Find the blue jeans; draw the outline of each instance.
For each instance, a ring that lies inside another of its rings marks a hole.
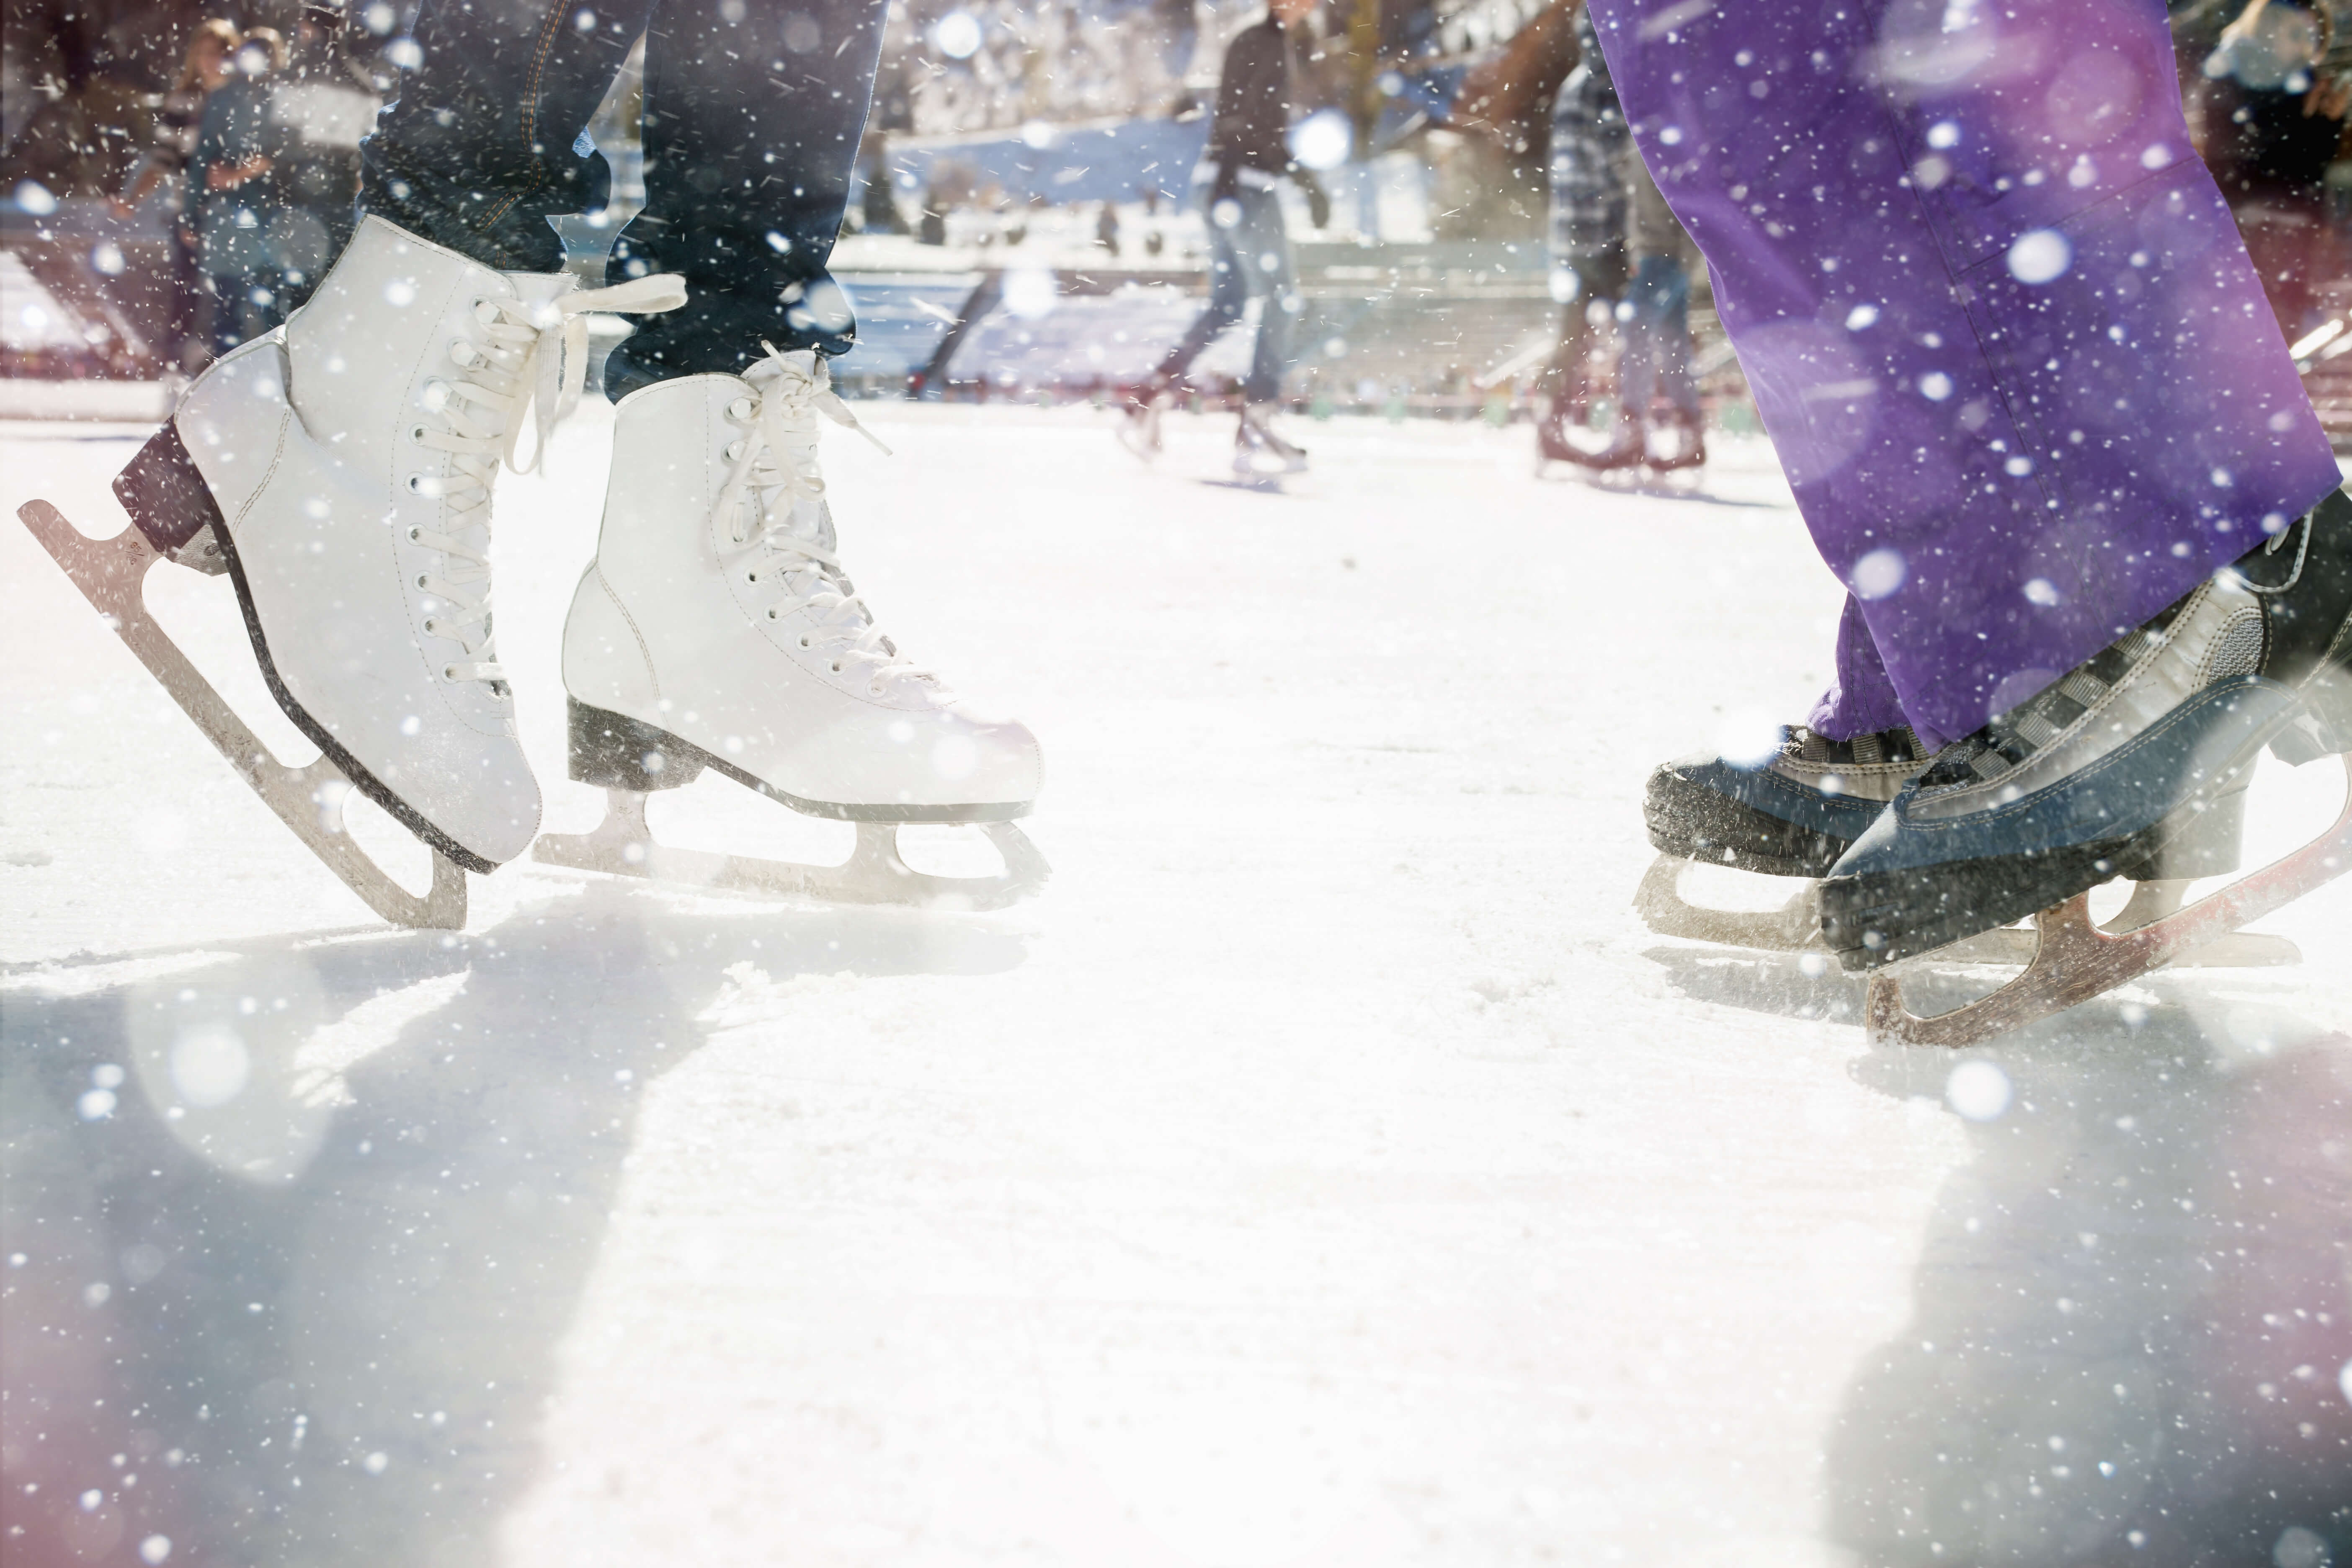
[[[1291,251],[1278,198],[1274,190],[1243,186],[1234,197],[1239,211],[1230,227],[1218,223],[1211,193],[1203,195],[1213,260],[1209,303],[1181,342],[1161,363],[1158,374],[1162,380],[1179,377],[1216,336],[1242,319],[1247,300],[1255,293],[1265,298],[1250,374],[1243,387],[1245,400],[1255,404],[1277,400],[1283,374],[1287,367],[1290,331],[1299,303]]]
[[[572,0],[425,0],[414,34],[425,55],[363,145],[362,206],[426,238],[501,269],[558,271],[564,256],[549,217],[600,208],[606,198],[607,170],[583,133],[638,35],[647,38],[644,126],[647,205],[621,233],[607,268],[611,282],[659,270],[682,274],[690,294],[685,308],[645,318],[608,361],[605,389],[614,396],[665,377],[741,370],[762,357],[760,342],[838,355],[855,342],[855,319],[825,267],[845,211],[878,57],[886,0],[810,0],[667,4],[660,0],[612,0],[587,10]]]
[[[1688,319],[1690,279],[1688,268],[1677,255],[1653,255],[1643,258],[1633,269],[1620,312],[1623,343],[1618,372],[1621,405],[1634,419],[1647,419],[1653,399],[1661,396],[1696,423],[1701,414],[1696,385],[1692,375]]]

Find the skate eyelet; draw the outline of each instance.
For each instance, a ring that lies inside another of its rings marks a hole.
[[[758,583],[758,573],[754,571],[747,571],[745,577],[747,583],[754,584]]]
[[[426,590],[428,586],[428,577],[424,574],[419,574],[415,580],[416,587],[421,590]]]
[[[434,618],[428,617],[422,622],[422,628],[427,636],[439,636],[439,628],[437,621]]]
[[[422,475],[411,474],[406,480],[406,488],[413,493],[422,494]]]
[[[455,665],[445,666],[442,673],[445,679],[454,681],[457,679]]]
[[[425,435],[425,427],[420,425],[413,427],[410,433],[410,438],[413,442],[421,444]]]
[[[742,447],[742,444],[739,441],[730,443],[724,448],[723,455],[725,459],[731,462],[740,458]]]
[[[806,649],[812,647],[812,641],[808,637],[803,637],[799,639],[799,645],[802,648]]]
[[[839,662],[835,662],[830,667],[833,672],[837,673],[842,672],[844,666]]]
[[[749,399],[739,397],[727,405],[726,415],[730,420],[740,422],[748,420],[752,415],[752,405]]]
[[[765,618],[772,622],[776,621],[779,617],[777,611],[772,608],[765,612]]]
[[[421,542],[421,527],[412,526],[407,531],[407,538],[414,542]]]

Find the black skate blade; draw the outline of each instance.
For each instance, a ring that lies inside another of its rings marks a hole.
[[[2036,914],[2036,947],[2027,971],[1990,994],[1946,1013],[1923,1017],[1905,1004],[1900,973],[1883,970],[1872,975],[1864,1009],[1868,1042],[1960,1048],[2021,1028],[2126,984],[2155,968],[2219,951],[2241,928],[2352,870],[2352,756],[2347,756],[2347,801],[2334,826],[2301,849],[2195,902],[2129,931],[2102,931],[2089,920],[2087,891]]]
[[[1003,908],[1040,890],[1051,875],[1050,866],[1018,827],[1004,820],[977,823],[1004,860],[1005,871],[995,877],[943,877],[917,871],[907,865],[896,848],[897,823],[860,819],[851,858],[835,868],[718,854],[662,845],[646,824],[645,793],[608,787],[606,816],[589,835],[542,834],[533,846],[532,858],[542,864],[642,879],[703,890],[805,899],[830,903],[906,905],[923,909],[981,911]]]
[[[160,552],[143,530],[135,526],[107,541],[82,536],[50,503],[35,500],[19,508],[19,518],[161,685],[270,809],[372,910],[389,921],[409,927],[454,930],[463,926],[467,899],[464,870],[444,853],[434,854],[432,888],[421,897],[399,886],[360,849],[342,826],[342,804],[362,777],[339,764],[334,749],[323,746],[321,757],[299,770],[283,766],[148,615],[142,582]],[[265,658],[264,670],[277,694],[277,681]]]

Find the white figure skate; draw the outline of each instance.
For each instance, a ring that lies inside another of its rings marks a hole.
[[[1307,451],[1286,439],[1271,427],[1271,410],[1261,405],[1244,405],[1235,433],[1234,470],[1237,479],[1247,481],[1307,471]]]
[[[1049,868],[1011,821],[1029,812],[1040,784],[1039,747],[1022,725],[981,720],[883,636],[841,567],[815,455],[820,416],[861,431],[814,353],[772,351],[744,377],[709,374],[661,382],[626,396],[617,408],[612,475],[596,558],[577,589],[563,637],[572,779],[608,790],[608,816],[591,835],[541,837],[533,855],[550,864],[711,887],[849,901],[994,908],[1035,889]],[[645,825],[646,794],[688,784],[708,766],[800,812],[858,824],[857,850],[845,866],[824,868],[704,854],[656,843]],[[953,879],[915,873],[896,854],[897,824],[974,823],[994,842],[1006,865],[998,878]]]
[[[184,709],[290,828],[377,912],[399,923],[442,927],[463,924],[466,869],[487,873],[524,849],[538,826],[539,792],[513,733],[510,697],[494,651],[488,558],[491,493],[501,458],[513,467],[525,406],[536,404],[539,447],[578,397],[586,363],[585,311],[667,310],[684,301],[683,285],[667,275],[583,293],[569,276],[498,272],[370,216],[308,303],[279,331],[233,351],[205,373],[114,485],[135,526],[109,542],[87,540],[43,502],[19,514]],[[146,616],[141,584],[157,555],[232,577],[261,673],[283,711],[325,754],[304,770],[280,765]],[[396,885],[341,832],[342,801],[356,787],[435,850],[433,890],[420,900]]]

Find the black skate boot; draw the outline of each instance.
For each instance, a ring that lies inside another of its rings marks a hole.
[[[1635,907],[1647,925],[1657,933],[1752,949],[1795,950],[1819,946],[1816,883],[1926,761],[1917,738],[1905,727],[1837,742],[1798,726],[1785,731],[1779,752],[1759,766],[1703,755],[1661,765],[1651,776],[1644,796],[1650,840],[1661,853],[1635,894]],[[1802,880],[1777,910],[1727,910],[1686,899],[1681,889],[1682,873],[1694,862]]]
[[[1662,764],[1652,773],[1645,790],[1644,809],[1650,840],[1662,854],[1775,876],[1822,878],[1928,759],[1907,726],[1833,742],[1801,726],[1787,729],[1779,752],[1759,767],[1744,767],[1717,757],[1696,756]]]
[[[2352,751],[2352,500],[2338,490],[2282,533],[2059,681],[1939,753],[1843,856],[1822,888],[1822,935],[1848,970],[1871,969],[2046,910],[2117,876],[2176,879],[2234,869],[2238,798],[2263,746],[2294,763]],[[2352,866],[2339,854],[2297,870],[2294,891],[2277,883],[2268,908]],[[2242,899],[2224,931],[2263,911]],[[2260,874],[2284,873],[2300,856]]]

